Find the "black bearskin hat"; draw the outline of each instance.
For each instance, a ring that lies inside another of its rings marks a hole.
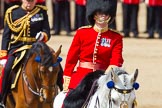
[[[94,25],[95,21],[94,20],[94,14],[97,12],[101,12],[107,15],[110,15],[111,17],[110,22],[112,22],[112,21],[116,15],[117,5],[117,0],[87,0],[86,9],[86,15],[87,19],[91,25]]]

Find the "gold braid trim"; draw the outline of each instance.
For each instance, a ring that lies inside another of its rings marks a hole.
[[[19,62],[20,62],[25,55],[26,54],[26,50],[23,50],[21,53],[19,58],[17,57],[15,58],[14,63],[12,67],[13,70]]]
[[[16,74],[16,78],[15,79],[13,84],[12,82],[11,89],[14,89],[15,88],[19,77],[22,69],[22,65],[21,65],[18,70]]]
[[[80,29],[89,28],[93,27],[90,25],[86,25],[88,26],[82,26],[77,29]]]
[[[12,69],[14,69],[16,65],[20,62],[26,53],[26,51],[32,47],[32,45],[25,45],[21,47],[15,51],[13,52],[15,53],[20,52],[20,54],[21,52],[20,57],[16,57],[14,61],[14,66],[13,64]]]
[[[28,14],[27,14],[24,16],[13,22],[12,19],[12,11],[8,11],[6,14],[5,19],[6,17],[7,24],[8,24],[10,29],[15,32],[20,32],[18,31],[23,30],[21,29],[25,27],[23,27],[26,22],[34,15],[39,11],[40,11],[40,9],[36,7],[35,9]]]
[[[16,43],[21,36],[27,36],[27,31],[29,30],[30,24],[30,18],[41,10],[39,9],[41,8],[37,7],[34,9],[29,13],[13,22],[12,19],[12,10],[11,10],[7,12],[5,17],[6,19],[6,21],[9,27],[12,31],[17,33],[20,32],[18,36],[16,37],[18,38],[13,41],[9,43],[12,43],[10,44]]]
[[[14,51],[13,53],[21,52],[21,51],[30,49],[32,46],[33,45],[25,45],[21,47]]]
[[[12,18],[12,11],[20,6],[14,6],[10,8],[6,11],[5,20],[7,23],[10,29],[15,32],[19,32],[22,28],[24,22],[22,22],[21,26],[18,27],[17,25],[19,24],[13,23]],[[25,17],[25,16],[24,15],[24,17]],[[16,28],[16,26],[17,26],[17,27]]]
[[[15,5],[7,9],[6,14],[5,12],[5,17],[4,21],[6,22],[7,18],[7,14],[13,12],[11,11],[19,7],[19,5]]]

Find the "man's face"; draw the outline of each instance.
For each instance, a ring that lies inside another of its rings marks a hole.
[[[38,0],[22,0],[22,4],[25,9],[29,11],[33,9],[37,1]]]

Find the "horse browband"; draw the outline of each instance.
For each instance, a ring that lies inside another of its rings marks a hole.
[[[135,88],[129,89],[119,89],[114,86],[114,89],[120,93],[125,94],[129,93]],[[122,72],[120,71],[121,72],[117,73],[118,76],[122,74],[129,74],[127,72],[123,71]]]
[[[115,87],[113,88],[120,93],[125,94],[129,93],[135,88],[129,89],[119,89]]]

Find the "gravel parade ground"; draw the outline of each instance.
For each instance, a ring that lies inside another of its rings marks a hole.
[[[148,34],[142,33],[145,31],[146,25],[146,6],[143,2],[140,6],[138,22],[139,26],[139,30],[140,34],[139,33],[139,38],[132,38],[134,37],[128,38],[123,38],[124,46],[123,50],[124,62],[123,66],[128,73],[130,73],[134,72],[137,67],[139,70],[139,74],[137,80],[137,81],[140,85],[140,88],[136,91],[137,101],[137,108],[162,108],[162,83],[161,85],[162,79],[162,38],[161,40],[157,38],[158,36],[156,33],[156,39],[146,39],[147,35]],[[64,69],[64,67],[67,53],[73,38],[73,36],[67,36],[63,35],[65,31],[62,31],[62,35],[58,36],[52,36],[50,41],[47,44],[53,48],[54,50],[58,49],[61,44],[63,46],[62,51],[60,56],[64,59],[61,63]],[[122,12],[121,3],[118,4],[117,17],[117,28],[119,31],[122,30]],[[74,23],[74,4],[72,1],[71,6],[72,6],[71,10],[72,18],[71,18]],[[0,36],[0,42],[2,35],[2,30]],[[51,19],[52,15],[50,15],[48,19]],[[72,31],[72,35],[76,34]],[[50,10],[49,8],[49,15],[50,13],[51,14]],[[52,23],[51,21],[50,24]]]

